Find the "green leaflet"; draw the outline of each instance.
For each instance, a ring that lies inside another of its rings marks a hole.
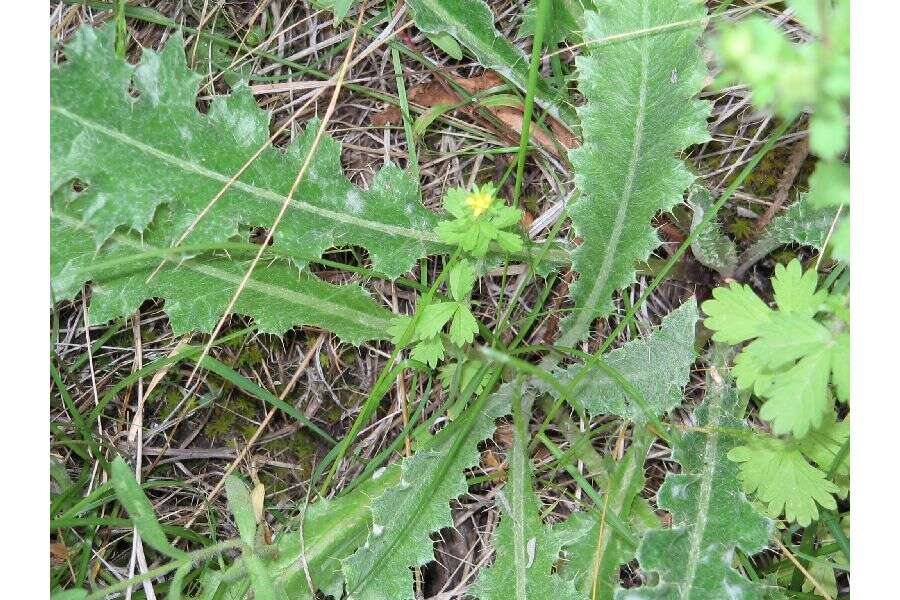
[[[573,578],[581,596],[599,600],[611,600],[619,580],[619,566],[630,561],[635,554],[606,522],[601,535],[600,524],[604,507],[599,505],[589,513],[573,513],[566,521],[557,527],[566,537],[564,545],[568,555],[561,569],[562,576]],[[610,494],[606,510],[614,512],[622,519],[630,520],[632,508],[637,501],[641,500],[638,495],[644,485],[644,463],[653,438],[645,431],[638,429],[635,433],[635,438],[625,455],[617,464],[605,493]]]
[[[740,464],[739,478],[743,488],[764,504],[770,515],[777,517],[783,513],[788,521],[807,526],[815,519],[819,518],[817,503],[827,510],[834,510],[838,507],[832,494],[839,492],[838,486],[828,480],[825,473],[808,462],[800,449],[782,440],[759,437],[744,445],[733,448],[728,454],[729,459]]]
[[[691,245],[691,250],[694,256],[701,264],[716,271],[724,277],[732,277],[737,266],[738,260],[735,243],[722,232],[720,223],[712,223],[709,227],[701,231],[697,237]],[[702,220],[704,215],[712,207],[713,202],[709,192],[703,185],[696,185],[692,189],[689,199],[689,203],[693,210],[691,228],[696,228]]]
[[[148,298],[165,299],[165,310],[176,335],[192,330],[212,331],[248,267],[250,255],[258,247],[247,244],[243,260],[236,260],[240,254],[211,253],[179,263],[170,262],[148,282],[147,278],[162,260],[162,250],[169,246],[167,234],[172,220],[171,211],[165,206],[158,211],[154,223],[142,234],[113,234],[98,251],[92,229],[86,224],[77,199],[70,200],[67,194],[55,194],[52,205],[51,226],[51,285],[56,301],[73,298],[87,280],[92,282],[89,318],[92,323],[101,323],[132,313]],[[296,325],[307,324],[327,328],[348,342],[358,344],[371,339],[384,339],[392,315],[373,301],[365,290],[355,284],[332,285],[294,267],[281,259],[257,268],[234,308],[235,313],[251,316],[260,331],[281,334]]]
[[[704,4],[691,0],[622,0],[601,5],[598,13],[585,12],[587,40],[596,40],[680,21],[688,25],[588,46],[591,54],[576,58],[580,88],[588,102],[579,109],[584,133],[584,144],[569,153],[581,194],[569,211],[577,236],[585,240],[573,253],[573,269],[580,274],[570,289],[575,311],[562,323],[560,345],[571,346],[588,336],[591,321],[612,311],[612,294],[635,281],[635,263],[646,259],[659,242],[650,221],[656,213],[672,209],[694,178],[677,155],[686,147],[709,138],[705,121],[710,111],[708,103],[693,99],[703,86],[707,71],[696,43],[703,29]]]
[[[846,402],[849,397],[849,339],[846,297],[828,295],[826,290],[816,291],[819,279],[814,269],[803,271],[799,261],[794,260],[785,267],[777,264],[772,283],[778,310],[773,311],[747,286],[734,283],[728,288],[713,289],[713,299],[704,302],[703,309],[708,316],[704,324],[714,332],[713,340],[733,344],[753,339],[735,359],[733,371],[740,389],[752,389],[756,395],[767,399],[760,412],[762,418],[772,422],[773,433],[780,435],[789,432],[799,438],[820,425],[833,402],[828,392],[829,381],[833,381],[839,399]],[[814,317],[822,313],[821,322]]]
[[[694,349],[695,326],[699,317],[695,299],[691,298],[664,318],[660,326],[646,337],[632,340],[604,355],[603,359],[611,367],[617,370],[642,394],[654,416],[665,414],[682,402],[682,388],[688,383],[690,368],[696,357]],[[633,399],[629,399],[618,383],[596,368],[589,376],[582,379],[570,395],[570,401],[577,410],[585,410],[591,415],[614,414],[639,424],[647,423],[649,417]],[[568,384],[584,366],[579,364],[558,370],[555,374],[562,385]],[[552,388],[547,389],[552,395],[558,393]]]
[[[51,70],[51,183],[53,191],[74,178],[86,184],[88,189],[78,200],[84,218],[92,225],[95,245],[100,246],[118,227],[145,231],[160,205],[172,205],[175,216],[162,239],[170,246],[269,137],[269,116],[256,105],[249,90],[240,86],[233,94],[213,99],[207,116],[198,112],[195,105],[199,76],[186,67],[181,35],[175,34],[160,53],[147,49],[136,68],[113,56],[113,27],[94,29],[84,26],[66,47],[67,61]],[[274,245],[299,266],[334,246],[359,245],[371,252],[374,268],[394,278],[409,269],[417,258],[444,248],[432,231],[438,217],[421,205],[416,177],[390,164],[379,172],[367,191],[356,187],[341,172],[339,144],[326,135],[299,186],[274,237]],[[183,244],[213,244],[233,240],[246,227],[270,227],[284,202],[315,135],[317,124],[312,122],[285,151],[268,146],[208,212]],[[140,95],[136,100],[129,95],[130,87]]]
[[[499,494],[502,516],[493,541],[496,556],[493,564],[481,570],[478,581],[467,593],[481,600],[518,600],[554,598],[561,600],[579,600],[573,582],[553,573],[561,549],[561,541],[558,534],[542,522],[540,515],[540,502],[533,489],[531,464],[526,453],[528,442],[527,425],[534,392],[527,392],[523,398],[521,382],[514,384],[513,402],[518,405],[514,410],[515,419],[513,445],[509,457],[509,482]]]
[[[657,497],[658,507],[672,513],[672,528],[647,531],[638,550],[638,560],[642,570],[658,572],[660,581],[658,585],[617,591],[616,600],[670,599],[717,600],[724,598],[762,599],[765,588],[742,577],[732,566],[734,548],[750,555],[766,547],[772,523],[757,512],[741,491],[737,476],[739,468],[727,458],[727,452],[740,442],[724,432],[728,429],[747,428],[738,415],[741,410],[737,394],[730,381],[720,379],[717,372],[712,372],[707,381],[707,396],[695,412],[696,425],[705,431],[687,431],[673,451],[673,459],[682,464],[682,474],[667,474]]]
[[[434,559],[431,533],[453,524],[449,502],[467,491],[464,470],[478,463],[479,455],[477,444],[493,433],[495,419],[509,412],[511,384],[507,384],[489,398],[480,411],[477,404],[470,406],[461,417],[425,443],[411,456],[403,461],[400,482],[372,501],[372,530],[364,546],[343,562],[343,570],[347,583],[347,597],[356,600],[414,600],[413,574],[410,567],[422,565]]]
[[[494,17],[484,0],[408,0],[407,4],[412,11],[417,27],[423,31],[432,34],[449,33],[473,54],[482,67],[496,71],[523,91],[527,88],[528,59],[519,48],[506,39],[494,26]],[[535,92],[535,101],[555,117],[561,118],[571,127],[575,120],[570,111],[560,108],[546,82],[539,78]]]

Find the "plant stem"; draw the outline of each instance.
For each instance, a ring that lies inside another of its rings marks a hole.
[[[518,205],[524,174],[525,158],[529,140],[530,128],[533,110],[535,93],[541,58],[545,26],[548,19],[549,0],[539,0],[531,53],[522,127],[521,131],[519,148],[517,158],[517,167],[513,200],[513,205]]]

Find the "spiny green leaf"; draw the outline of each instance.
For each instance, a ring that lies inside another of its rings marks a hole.
[[[805,526],[818,517],[817,503],[826,509],[832,510],[837,507],[833,495],[839,488],[827,479],[825,473],[809,464],[800,451],[782,440],[757,438],[749,444],[732,449],[727,456],[732,460],[741,463],[739,476],[743,488],[766,504],[769,514],[776,517],[784,513],[787,520]]]
[[[343,569],[347,584],[347,596],[356,600],[414,600],[412,567],[422,565],[434,559],[431,533],[453,525],[449,502],[465,492],[467,488],[463,471],[479,462],[477,444],[492,434],[496,418],[509,412],[509,388],[502,388],[487,401],[483,410],[475,412],[470,406],[462,418],[454,421],[428,441],[411,456],[403,461],[400,482],[372,501],[372,531],[365,545],[343,562]]]
[[[117,497],[126,510],[145,543],[163,554],[176,559],[184,558],[185,554],[170,544],[155,515],[153,507],[134,477],[131,467],[119,456],[111,464],[111,481]]]
[[[619,580],[619,566],[633,559],[634,553],[606,522],[601,532],[601,522],[604,510],[613,512],[623,519],[629,519],[634,505],[644,484],[644,464],[652,439],[646,431],[636,429],[634,441],[622,459],[618,461],[606,492],[609,496],[606,506],[595,507],[590,513],[575,513],[556,529],[566,536],[567,559],[561,568],[561,575],[574,579],[577,588],[582,595],[596,600],[611,600]]]
[[[307,577],[307,571],[316,589],[327,595],[338,597],[342,594],[344,581],[340,561],[354,552],[365,540],[370,528],[370,505],[372,498],[399,481],[400,470],[398,465],[377,470],[373,476],[348,493],[333,499],[323,499],[297,508],[302,513],[295,525],[274,540],[277,551],[274,558],[264,564],[278,596],[300,600],[313,600]],[[202,578],[204,597],[243,598],[250,586],[250,579],[246,576],[236,578],[226,571]]]
[[[813,248],[823,251],[828,235],[838,211],[833,208],[821,208],[812,205],[809,194],[802,193],[784,212],[773,219],[753,244],[744,253],[741,258],[742,268],[748,268],[780,246],[795,243]]]
[[[468,593],[481,600],[522,600],[554,597],[563,600],[577,600],[578,596],[572,582],[562,578],[553,571],[561,550],[561,541],[552,529],[543,523],[540,516],[540,503],[533,490],[531,466],[526,451],[528,441],[527,424],[534,392],[530,390],[523,396],[521,382],[513,383],[512,401],[520,406],[515,409],[513,444],[509,457],[509,482],[499,494],[502,516],[493,541],[495,556],[493,564],[481,570],[477,581]]]
[[[206,116],[195,107],[199,76],[186,67],[181,35],[175,33],[160,53],[146,49],[137,68],[113,56],[113,28],[94,29],[84,26],[66,47],[67,62],[53,67],[51,74],[51,183],[54,191],[73,178],[87,184],[87,191],[77,199],[81,214],[92,224],[95,246],[100,246],[118,227],[145,231],[161,204],[172,205],[174,218],[162,238],[168,247],[269,138],[269,116],[258,107],[246,86],[214,99]],[[339,145],[326,135],[322,141],[274,237],[274,245],[300,265],[334,246],[359,245],[371,252],[374,268],[392,277],[407,271],[418,258],[442,248],[433,230],[437,217],[420,204],[418,184],[413,176],[390,164],[376,175],[368,191],[357,188],[341,172]],[[271,227],[311,146],[317,127],[315,121],[284,151],[270,146],[264,150],[202,219],[183,244],[214,244],[245,236],[247,227]],[[139,96],[136,100],[128,94],[132,84]]]
[[[697,43],[703,28],[704,4],[688,0],[621,0],[600,5],[597,13],[585,12],[587,40],[602,40],[588,45],[588,55],[576,57],[580,88],[588,102],[579,109],[584,133],[584,145],[570,152],[580,196],[569,211],[576,233],[583,241],[573,254],[573,268],[580,275],[570,288],[575,311],[561,325],[560,345],[570,346],[587,337],[592,320],[613,311],[612,294],[635,281],[635,264],[646,259],[659,242],[650,220],[659,212],[672,209],[694,178],[677,155],[688,146],[708,139],[706,119],[710,111],[709,103],[694,98],[702,88],[707,71]],[[684,26],[605,41],[610,36],[634,33],[677,22]]]
[[[696,357],[694,349],[695,328],[698,317],[696,302],[691,298],[663,319],[660,326],[645,337],[629,341],[620,348],[608,352],[602,359],[611,367],[617,370],[642,393],[655,417],[664,414],[682,403],[682,388],[688,383],[690,368]],[[582,379],[570,395],[570,400],[576,409],[585,410],[591,415],[614,414],[639,424],[646,423],[650,417],[622,389],[614,380],[598,370],[594,370],[590,375]],[[579,364],[557,371],[556,375],[563,386],[571,381],[584,366]],[[550,387],[549,392],[556,395],[556,391]]]
[[[57,193],[52,203],[51,226],[51,284],[56,301],[73,298],[87,281],[92,282],[89,318],[91,323],[104,323],[117,317],[132,314],[147,298],[162,298],[175,334],[196,330],[210,332],[225,309],[258,247],[249,244],[239,245],[228,253],[212,252],[181,262],[169,261],[152,279],[146,281],[162,259],[168,246],[167,231],[173,220],[171,211],[164,207],[159,210],[154,223],[141,235],[115,233],[97,250],[90,227],[78,207],[78,202]],[[234,312],[252,317],[260,331],[281,334],[296,325],[314,325],[327,328],[347,341],[358,345],[367,339],[385,339],[392,315],[372,300],[368,293],[356,284],[332,285],[279,259],[273,259],[257,268],[234,307]]]
[[[481,66],[499,73],[523,91],[527,89],[528,73],[528,60],[521,50],[494,28],[494,17],[484,0],[406,0],[418,28],[430,34],[449,33],[474,55]],[[574,120],[571,116],[571,111],[564,108],[560,109],[545,81],[538,79],[534,100],[543,108],[558,118],[562,118],[571,125]]]
[[[738,264],[737,250],[733,241],[723,234],[720,223],[714,223],[703,229],[691,245],[691,251],[700,263],[718,272],[724,277],[731,277]],[[697,228],[704,215],[712,207],[713,202],[708,190],[702,184],[692,187],[689,203],[693,209],[692,220],[692,229]]]
[[[645,534],[638,551],[638,560],[642,570],[658,572],[660,581],[657,585],[617,591],[617,600],[690,598],[698,600],[720,600],[724,598],[740,598],[762,600],[764,587],[745,579],[731,566],[735,547],[749,555],[760,551],[766,546],[772,523],[756,511],[740,490],[736,465],[726,457],[737,441],[725,431],[747,427],[738,415],[741,409],[736,392],[729,381],[712,372],[708,378],[706,397],[695,412],[696,430],[687,431],[673,450],[673,458],[682,465],[682,474],[668,473],[656,499],[659,508],[671,512],[672,528],[651,530]]]

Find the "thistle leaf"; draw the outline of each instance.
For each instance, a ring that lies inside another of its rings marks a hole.
[[[141,232],[149,226],[160,205],[170,205],[174,216],[163,238],[169,246],[269,138],[269,116],[256,105],[248,88],[239,86],[231,95],[214,98],[207,115],[199,113],[195,105],[199,76],[187,68],[180,34],[174,34],[160,53],[147,49],[136,68],[113,55],[113,27],[94,29],[84,26],[66,47],[67,61],[51,70],[51,182],[53,191],[74,178],[87,185],[87,191],[77,199],[81,214],[92,226],[96,248],[122,227]],[[421,205],[416,177],[390,164],[379,172],[367,191],[354,186],[341,172],[339,145],[327,135],[320,143],[308,171],[301,182],[274,237],[274,245],[298,265],[317,258],[329,247],[358,244],[371,252],[374,268],[394,278],[409,269],[418,258],[442,248],[433,230],[437,216]],[[250,227],[269,227],[274,221],[311,146],[318,125],[314,121],[285,151],[269,146],[228,189],[184,241],[185,245],[222,243],[233,239]],[[128,94],[131,87],[140,95],[136,100]]]
[[[159,210],[154,222],[142,235],[115,233],[97,250],[91,228],[77,208],[78,201],[69,201],[65,194],[56,194],[52,204],[51,225],[51,285],[56,301],[73,298],[87,281],[92,281],[89,321],[95,325],[132,313],[148,298],[162,298],[175,335],[193,330],[212,331],[259,247],[251,244],[237,244],[228,252],[208,253],[179,263],[169,262],[152,279],[146,281],[166,253],[168,243],[166,234],[172,222],[171,212],[166,206]],[[344,340],[358,345],[368,339],[386,339],[391,313],[374,302],[366,291],[356,284],[332,285],[289,264],[286,259],[274,259],[256,270],[235,305],[234,312],[252,317],[260,331],[281,334],[296,325],[315,325],[333,331]]]
[[[576,235],[584,240],[573,254],[573,269],[580,274],[570,289],[575,311],[561,325],[561,345],[570,346],[587,337],[592,321],[613,311],[612,294],[635,281],[635,265],[660,244],[650,221],[655,214],[673,208],[694,178],[677,154],[687,147],[709,138],[706,123],[710,104],[694,99],[704,84],[707,70],[696,43],[703,29],[704,4],[687,0],[622,0],[601,5],[597,13],[585,12],[587,40],[601,40],[589,45],[589,55],[576,58],[580,87],[588,102],[579,109],[584,133],[584,145],[570,152],[580,196],[570,212]],[[635,33],[677,22],[685,25],[647,34]]]
[[[734,242],[721,232],[721,224],[715,223],[700,232],[697,237],[691,245],[691,250],[694,256],[701,264],[716,271],[724,277],[732,277],[738,263],[737,250]],[[692,220],[692,229],[697,228],[704,215],[712,207],[713,202],[708,190],[699,185],[694,187],[690,196],[689,202],[693,209]]]
[[[716,371],[712,371],[707,381],[707,396],[695,412],[696,426],[702,430],[687,431],[673,451],[673,458],[682,465],[682,474],[668,473],[657,497],[658,507],[672,514],[672,528],[647,531],[637,552],[641,569],[659,573],[658,585],[616,591],[616,599],[621,600],[692,598],[698,600],[717,600],[736,597],[762,600],[765,587],[745,579],[732,566],[734,549],[739,548],[747,554],[754,554],[766,547],[772,523],[757,512],[741,491],[737,476],[737,466],[726,457],[737,444],[736,439],[725,432],[730,429],[742,429],[747,427],[738,416],[740,409],[737,394],[730,381],[721,379]]]
[[[817,207],[810,201],[809,194],[800,194],[795,202],[772,220],[753,245],[748,248],[741,257],[742,269],[745,270],[766,256],[778,247],[794,243],[814,248],[820,251],[824,249],[828,235],[839,209],[832,207]]]
[[[690,368],[696,358],[694,348],[695,326],[699,317],[695,299],[691,298],[664,318],[660,326],[646,337],[629,341],[620,348],[608,352],[603,358],[610,367],[619,371],[644,397],[654,417],[664,414],[682,403],[682,388],[688,383]],[[597,369],[588,376],[583,378],[570,395],[570,401],[577,410],[585,410],[591,415],[614,414],[639,424],[646,423],[651,416],[626,395],[617,382]],[[567,384],[584,368],[581,364],[558,370],[556,374],[562,386]],[[558,394],[553,388],[548,388],[551,394]]]
[[[509,457],[509,482],[500,493],[501,520],[494,537],[495,560],[493,564],[481,570],[478,580],[468,593],[481,600],[522,600],[554,597],[563,600],[578,600],[578,595],[572,582],[562,578],[553,571],[561,550],[561,542],[557,534],[541,521],[540,502],[533,490],[531,466],[526,451],[528,443],[527,423],[534,390],[528,390],[524,396],[520,383],[514,383],[512,401],[520,406],[515,410],[513,444]]]
[[[412,567],[422,565],[434,559],[432,533],[453,524],[449,502],[467,491],[464,470],[478,463],[479,455],[477,445],[493,433],[495,419],[509,412],[509,383],[489,398],[480,411],[477,404],[471,406],[460,419],[454,421],[421,446],[413,455],[403,461],[400,482],[372,501],[372,530],[365,544],[343,562],[343,570],[347,583],[347,596],[356,600],[414,600],[414,587]]]
[[[617,465],[607,488],[608,500],[606,507],[597,507],[589,513],[573,513],[565,523],[557,527],[567,538],[564,546],[569,556],[561,570],[562,575],[573,579],[578,590],[583,596],[598,600],[611,600],[619,580],[619,567],[633,558],[635,549],[626,545],[625,541],[606,522],[601,531],[602,511],[612,511],[624,520],[630,520],[632,507],[644,485],[644,464],[652,439],[645,431],[637,429],[634,441]]]

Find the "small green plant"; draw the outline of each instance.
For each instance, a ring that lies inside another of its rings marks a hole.
[[[838,486],[830,481],[842,466],[843,460],[837,451],[847,439],[849,421],[835,421],[835,402],[849,402],[849,312],[846,296],[818,288],[818,277],[814,270],[803,271],[798,260],[794,260],[786,266],[777,265],[772,282],[777,309],[771,309],[747,286],[736,283],[713,290],[713,299],[704,303],[705,325],[715,332],[712,339],[729,344],[749,343],[736,357],[733,373],[741,390],[749,390],[763,401],[759,415],[770,423],[775,437],[761,436],[732,451],[728,456],[742,464],[740,477],[746,489],[768,504],[770,513],[775,517],[785,511],[787,519],[805,525],[817,516],[816,503],[828,509],[837,507],[831,493],[838,491]],[[819,470],[808,463],[807,458],[819,465]]]
[[[478,331],[478,324],[469,307],[472,289],[477,278],[476,263],[464,257],[457,262],[448,265],[448,278],[451,300],[428,303],[416,319],[408,316],[397,316],[389,329],[394,345],[404,345],[404,339],[415,344],[410,357],[434,368],[445,355],[445,347],[441,332],[449,322],[449,341],[459,347],[471,343]],[[506,252],[520,251],[524,244],[520,235],[506,230],[522,219],[522,210],[507,206],[497,199],[493,185],[486,183],[468,192],[461,188],[453,188],[446,193],[443,203],[444,209],[454,218],[438,223],[436,230],[441,239],[476,260],[484,258],[491,243],[495,242]],[[414,322],[414,327],[410,335],[407,330]]]

